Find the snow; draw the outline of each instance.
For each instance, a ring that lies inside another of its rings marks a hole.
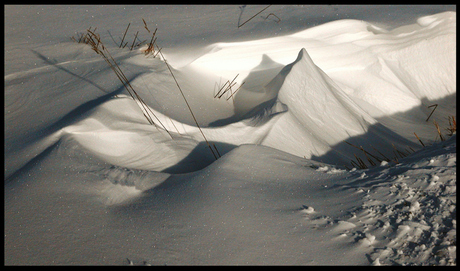
[[[456,14],[454,6],[272,6],[243,26],[237,27],[238,15],[243,22],[265,6],[5,6],[5,264],[158,265],[456,265],[456,133],[441,142],[432,120],[438,122],[445,136],[449,116],[456,116]],[[87,45],[73,42],[69,38],[89,27],[96,28],[102,40],[133,87],[162,124],[156,127],[148,123],[137,103],[129,95],[108,64]],[[120,41],[128,23],[132,25],[126,39],[132,40],[136,31],[145,38],[148,34],[141,19],[152,29],[158,27],[158,41],[164,57],[145,56],[141,48],[121,49],[113,41]],[[360,170],[349,163],[357,156],[369,164],[359,147],[373,154],[377,150],[391,159]],[[227,81],[236,83],[228,93],[215,97]],[[200,126],[196,124],[175,81],[179,84]],[[263,19],[270,13],[276,14],[281,20]],[[438,105],[428,121],[432,108],[433,103]],[[427,145],[422,147],[414,133]]]

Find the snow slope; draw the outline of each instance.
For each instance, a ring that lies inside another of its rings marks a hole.
[[[25,56],[22,64],[8,56],[5,63],[5,264],[126,264],[128,258],[136,263],[167,264],[416,264],[456,264],[456,174],[456,137],[422,149],[414,132],[428,145],[432,145],[437,134],[433,124],[425,120],[432,111],[426,106],[439,104],[432,116],[443,128],[448,126],[447,116],[456,114],[456,12],[446,12],[420,17],[413,23],[394,28],[355,19],[335,20],[310,28],[300,27],[297,20],[305,17],[306,7],[273,6],[273,11],[287,22],[279,35],[263,36],[276,22],[256,18],[253,25],[239,32],[224,23],[214,35],[208,28],[196,29],[194,43],[173,35],[176,27],[159,28],[165,58],[145,57],[140,48],[130,51],[110,42],[111,32],[122,33],[127,25],[120,21],[113,24],[106,35],[99,17],[86,23],[95,22],[107,47],[133,87],[156,115],[158,127],[150,125],[110,68],[89,46],[63,40],[69,25],[42,37],[31,32],[33,43],[26,52],[13,49],[27,47],[12,28],[12,24],[21,12],[13,7],[7,7],[7,29],[12,36],[5,49],[12,54]],[[345,170],[360,151],[345,142],[369,149],[375,148],[385,156],[394,157],[396,150],[415,154],[365,170]],[[189,14],[185,21],[197,26],[201,10],[191,5],[188,12],[169,6],[127,7],[113,6],[112,12],[140,18],[151,12],[155,14]],[[229,20],[232,6],[204,8],[214,20]],[[231,91],[217,98],[218,91],[232,79],[235,83]],[[176,84],[176,79],[201,128],[197,127]],[[204,140],[204,135],[220,157],[216,160]],[[107,7],[95,7],[91,12],[106,12]],[[255,7],[239,7],[244,15]],[[85,22],[71,16],[77,27]],[[26,7],[24,15],[38,7]],[[249,35],[258,29],[260,37]],[[46,26],[36,26],[47,34]],[[87,7],[74,7],[79,13]],[[72,10],[62,7],[63,15]]]

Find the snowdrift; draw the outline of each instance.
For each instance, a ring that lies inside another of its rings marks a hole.
[[[321,161],[338,165],[348,164],[356,151],[352,148],[331,148],[350,138],[355,138],[353,144],[369,148],[376,148],[386,156],[393,155],[394,147],[400,150],[421,148],[413,132],[423,140],[432,139],[432,129],[426,129],[425,120],[429,111],[423,108],[431,101],[455,94],[454,58],[447,52],[455,52],[455,31],[447,31],[453,24],[453,14],[447,13],[420,19],[417,24],[390,31],[380,30],[368,23],[352,20],[333,22],[297,33],[291,36],[236,43],[209,45],[213,48],[187,65],[172,69],[192,108],[208,140],[237,146],[241,144],[261,144],[282,150],[306,158],[320,157]],[[124,164],[119,157],[107,161],[118,165],[141,169],[160,170],[174,165],[185,157],[203,139],[196,127],[190,113],[165,65],[158,59],[146,59],[140,55],[129,58],[128,64],[151,68],[154,73],[145,73],[133,79],[133,85],[144,99],[155,111],[170,132],[188,136],[169,143],[168,155],[154,163],[149,159],[135,159],[140,162]],[[419,64],[415,65],[407,59],[407,55],[417,55],[416,62],[432,67],[442,76],[435,79],[430,75],[421,78],[417,72]],[[230,93],[220,99],[213,98],[226,80],[231,81],[238,74],[234,90],[239,88],[237,93],[230,98]],[[133,144],[132,155],[142,157],[157,157],[160,151],[144,147],[145,141]],[[283,65],[275,61],[286,62],[287,56],[297,46],[302,46],[293,62]],[[318,42],[326,45],[327,51],[340,52],[332,66],[330,56],[324,49],[318,49]],[[128,148],[120,133],[120,140],[104,149]],[[396,113],[415,108],[407,121],[404,117],[392,118]],[[316,64],[305,48],[331,73],[332,78]],[[407,125],[410,129],[393,129]],[[192,143],[178,143],[192,139]],[[89,147],[102,144],[88,143]],[[350,29],[346,35],[341,29]],[[447,45],[438,50],[439,44]],[[434,37],[427,42],[426,36]],[[264,49],[266,54],[257,54]]]
[[[456,12],[445,12],[419,18],[416,23],[389,30],[361,20],[337,20],[283,36],[236,42],[217,42],[193,50],[164,48],[164,58],[145,57],[140,48],[132,51],[108,45],[109,50],[133,87],[155,115],[156,127],[149,124],[138,106],[107,64],[86,45],[67,42],[36,46],[31,53],[42,63],[25,71],[12,64],[5,74],[5,264],[123,264],[127,258],[138,263],[173,264],[455,264],[455,201],[456,137],[423,149],[414,133],[429,146],[434,142],[437,134],[432,123],[425,121],[432,111],[427,106],[438,104],[433,117],[443,128],[448,126],[447,116],[456,116]],[[396,161],[379,163],[371,169],[355,169],[349,162],[364,154],[350,144],[391,157],[401,152],[414,154]],[[196,124],[180,91],[182,91],[200,127]],[[215,159],[209,148],[217,152],[220,159]]]

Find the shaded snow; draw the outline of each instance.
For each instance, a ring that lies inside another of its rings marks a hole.
[[[411,21],[401,17],[393,22],[372,23],[360,8],[344,7],[335,15],[315,27],[308,22],[309,6],[270,6],[283,20],[279,23],[258,18],[240,30],[225,23],[237,18],[239,6],[151,6],[73,7],[58,8],[30,6],[21,10],[9,5],[6,9],[5,113],[5,264],[14,264],[182,264],[449,265],[456,264],[456,134],[444,142],[434,142],[437,134],[431,121],[435,119],[443,128],[448,126],[447,116],[456,114],[456,12],[422,14],[417,6],[413,14],[425,15]],[[110,43],[110,36],[124,31],[128,22],[113,19],[111,26],[93,14],[103,14],[108,9],[125,18],[146,18],[150,27],[159,26],[159,40],[169,64],[202,128],[198,129],[164,61],[159,58],[145,57],[139,49],[128,51]],[[112,54],[132,85],[168,131],[148,124],[141,111],[103,60],[86,45],[69,42],[69,36],[90,26],[97,27]],[[410,156],[362,170],[345,168],[359,151],[344,141],[394,157],[395,149],[412,152]],[[44,23],[22,38],[18,33],[24,26],[21,18],[29,13],[30,20]],[[236,94],[214,98],[219,89],[234,78]],[[203,11],[217,22],[215,28],[200,26]],[[221,156],[216,160],[203,139],[203,133]],[[185,20],[165,24],[174,13]],[[258,11],[257,7],[247,6],[241,16]],[[436,102],[438,106],[429,123],[425,120]],[[63,11],[44,20],[43,16],[54,9]],[[156,23],[147,15],[153,13],[164,19]],[[192,32],[183,31],[186,24],[197,26]],[[353,13],[357,18],[342,18],[345,12]],[[427,144],[421,148],[414,132]],[[324,15],[332,11],[321,6]],[[380,8],[370,7],[371,14]]]

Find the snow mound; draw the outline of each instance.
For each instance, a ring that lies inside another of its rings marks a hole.
[[[265,88],[272,89],[279,89],[278,100],[287,106],[287,111],[275,125],[269,135],[265,138],[264,143],[269,146],[280,148],[285,151],[301,156],[309,155],[315,150],[310,147],[315,146],[316,150],[326,149],[340,141],[351,136],[366,133],[367,127],[376,121],[357,106],[320,68],[315,65],[305,49],[302,49],[293,63],[286,66]],[[306,143],[311,144],[309,148],[302,148]],[[292,133],[293,129],[297,133]]]
[[[368,171],[362,180],[358,180],[349,186],[350,192],[361,194],[365,200],[362,205],[351,210],[347,216],[339,218],[339,224],[333,227],[333,231],[342,239],[370,249],[369,256],[370,260],[373,264],[386,265],[409,265],[416,262],[425,265],[456,265],[456,135],[446,142],[438,143],[420,151],[413,156],[405,159],[397,166],[384,169],[376,169]]]
[[[73,7],[7,6],[5,17],[5,140],[5,233],[5,264],[97,264],[146,263],[154,265],[266,264],[405,265],[456,265],[456,136],[435,144],[437,133],[431,122],[436,119],[444,134],[456,109],[456,12],[448,12],[422,17],[412,24],[389,29],[361,20],[336,20],[306,29],[310,19],[317,22],[309,7],[270,6],[272,14],[283,19],[279,22],[258,16],[239,29],[234,24],[237,6],[199,6],[194,7],[148,6]],[[87,44],[70,42],[69,36],[90,27],[97,27],[104,43],[132,86],[154,114],[155,125],[150,125],[115,73]],[[120,48],[117,33],[124,33],[128,23],[132,23],[126,39],[134,42],[153,25],[151,17],[158,21],[160,47],[165,58],[147,56],[139,49]],[[378,162],[368,169],[346,168],[354,160],[367,155],[362,149],[396,159],[389,162]],[[240,19],[248,18],[257,7],[241,6]],[[234,84],[222,96],[218,95],[232,80]],[[414,132],[425,142],[423,149]],[[424,7],[429,13],[439,8]],[[139,37],[132,32],[137,26]],[[382,10],[401,10],[389,7]]]

